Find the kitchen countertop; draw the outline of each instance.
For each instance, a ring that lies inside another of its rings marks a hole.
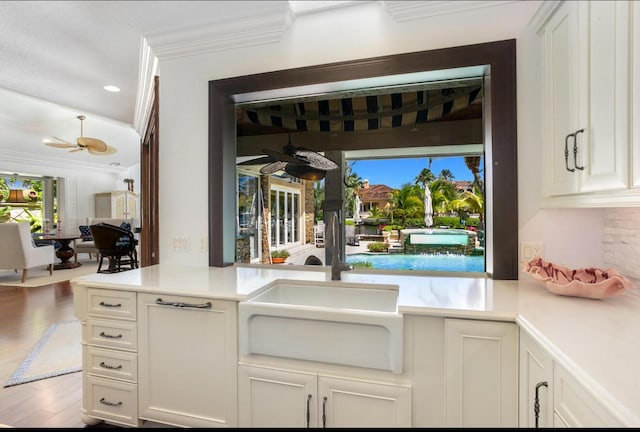
[[[635,286],[616,297],[604,300],[557,296],[522,273],[520,281],[496,281],[483,277],[431,276],[353,270],[342,274],[342,282],[398,285],[399,289],[398,305],[401,313],[517,322],[522,327],[529,331],[573,373],[591,388],[597,390],[599,397],[629,426],[640,426],[640,346],[637,341],[640,334],[640,286]],[[94,274],[71,280],[75,284],[100,288],[117,289],[242,301],[261,288],[278,279],[296,279],[310,281],[331,281],[329,268],[311,269],[307,266],[237,265],[221,268],[162,264],[114,274]]]

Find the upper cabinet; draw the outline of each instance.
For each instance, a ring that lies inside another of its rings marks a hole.
[[[640,32],[639,5],[626,1],[593,1],[585,2],[568,1],[543,4],[539,18],[543,60],[543,102],[544,184],[548,206],[587,206],[640,205],[640,146],[638,128],[632,120],[638,111],[639,61]]]

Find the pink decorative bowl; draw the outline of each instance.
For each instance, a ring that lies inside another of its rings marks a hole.
[[[574,270],[545,261],[538,257],[534,257],[531,261],[524,263],[524,271],[547,288],[551,292],[559,295],[581,297],[595,299],[602,299],[614,296],[631,287],[632,283],[614,269],[603,270],[594,268],[586,268]]]

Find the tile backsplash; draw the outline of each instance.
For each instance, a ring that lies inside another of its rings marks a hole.
[[[604,223],[603,242],[604,259],[608,268],[615,268],[626,277],[640,280],[640,208],[611,208],[606,210]]]

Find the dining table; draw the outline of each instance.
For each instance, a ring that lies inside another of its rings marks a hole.
[[[38,240],[50,240],[52,243],[56,241],[60,243],[60,247],[56,250],[55,255],[61,260],[53,266],[54,270],[69,269],[75,268],[81,265],[77,260],[76,252],[70,244],[82,236],[78,233],[49,233],[38,236]],[[75,258],[73,261],[70,259]]]

